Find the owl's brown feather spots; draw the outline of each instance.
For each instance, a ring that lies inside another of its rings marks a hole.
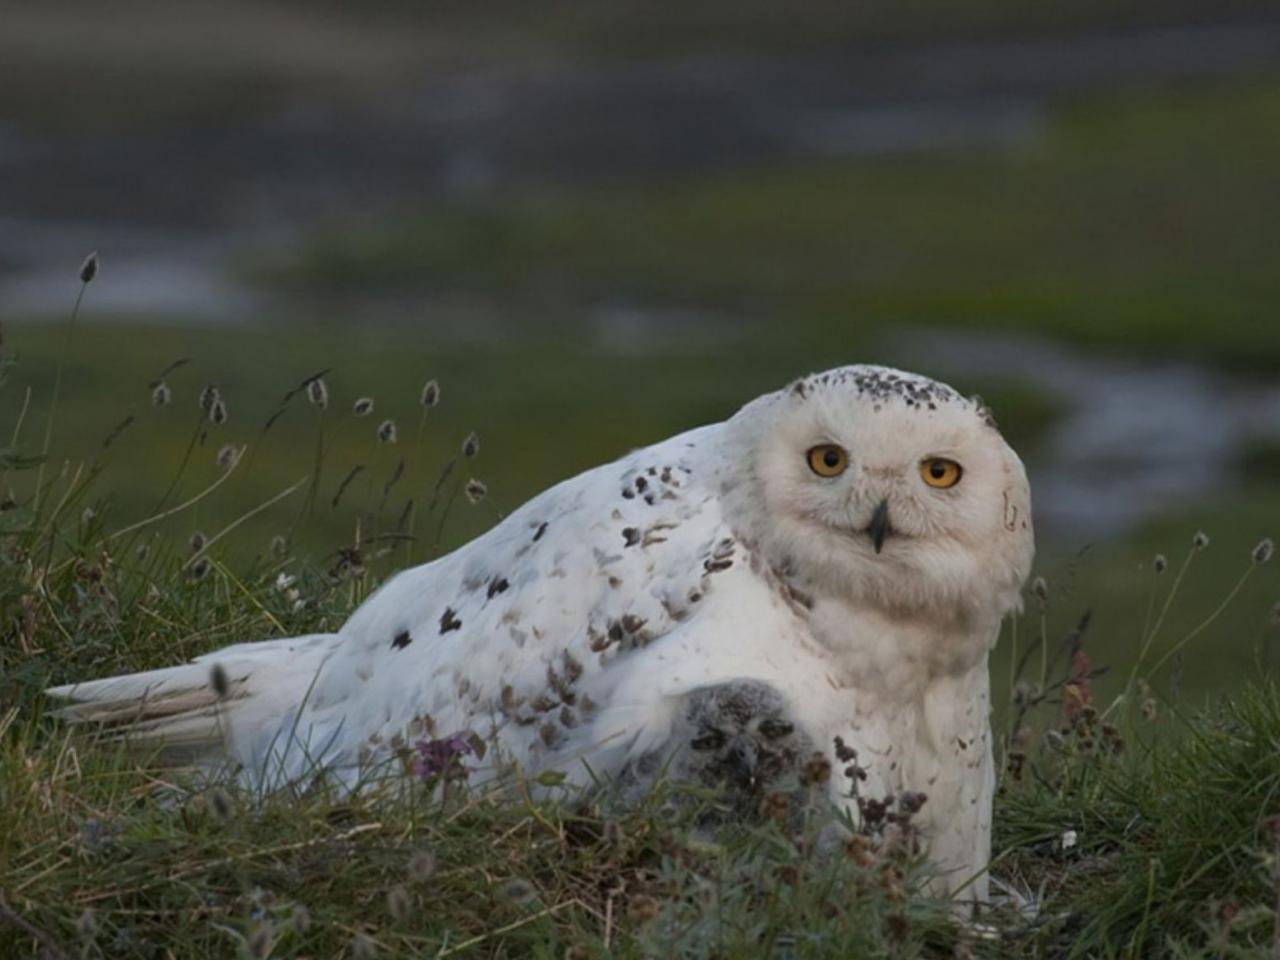
[[[598,653],[604,651],[610,644],[611,640],[607,633],[601,633],[593,626],[588,625],[588,646],[591,651]]]
[[[712,553],[704,561],[704,569],[706,573],[712,574],[726,570],[733,566],[734,541],[728,537],[718,543]]]
[[[517,697],[514,689],[512,685],[508,684],[502,687],[500,695],[500,705],[503,711],[509,714],[525,702],[525,698]]]
[[[407,648],[411,644],[413,639],[408,630],[402,630],[394,636],[391,644],[392,648],[400,650]]]
[[[568,684],[574,684],[581,676],[584,670],[583,666],[571,652],[567,649],[562,652],[562,658],[564,665],[564,675],[565,679]]]
[[[451,607],[447,607],[439,620],[440,636],[449,632],[460,629],[462,625],[462,621],[457,616],[455,611]]]
[[[647,528],[644,533],[641,542],[641,546],[646,548],[653,545],[666,542],[667,538],[658,534],[675,529],[680,525],[672,522],[659,521]]]
[[[546,671],[547,687],[559,696],[564,688],[564,680],[556,669],[553,664],[547,664]]]

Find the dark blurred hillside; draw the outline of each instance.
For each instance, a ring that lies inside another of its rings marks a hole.
[[[1005,0],[883,0],[854,4],[821,0],[799,4],[707,0],[678,4],[626,2],[518,4],[507,0],[442,5],[383,0],[368,3],[177,0],[127,0],[109,5],[79,0],[57,0],[36,4],[7,0],[1,5],[0,58],[7,66],[0,103],[5,115],[46,128],[215,118],[270,109],[289,96],[388,94],[398,85],[442,71],[485,68],[547,68],[573,63],[610,63],[683,58],[809,55],[931,41],[1053,35],[1264,19],[1274,16],[1274,5],[1257,0],[1223,0],[1212,5],[1189,0],[1057,0],[1024,5]]]

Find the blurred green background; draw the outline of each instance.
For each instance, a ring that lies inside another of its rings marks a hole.
[[[1152,594],[1173,581],[1150,570],[1158,551],[1177,568],[1199,528],[1212,538],[1186,575],[1157,647],[1191,633],[1250,567],[1249,549],[1280,530],[1280,270],[1275,225],[1280,219],[1280,20],[1266,4],[936,2],[784,5],[699,0],[674,10],[633,3],[538,6],[486,2],[430,12],[415,4],[130,3],[118,8],[85,3],[0,6],[6,81],[0,89],[0,315],[8,357],[3,428],[26,453],[41,448],[57,365],[65,364],[48,478],[100,469],[86,500],[105,531],[149,515],[195,445],[173,497],[191,497],[221,476],[215,457],[225,443],[249,444],[235,474],[195,507],[154,527],[172,542],[219,530],[314,470],[318,443],[324,452],[312,507],[304,489],[235,528],[219,555],[248,560],[282,532],[318,563],[339,547],[393,528],[409,499],[423,510],[442,468],[474,429],[482,451],[454,472],[489,484],[483,504],[455,495],[439,547],[457,545],[556,480],[687,427],[718,419],[803,371],[859,361],[896,363],[937,375],[986,398],[1033,473],[1052,644],[1092,610],[1087,645],[1095,664],[1127,677]],[[1280,588],[1275,564],[1255,570],[1234,602],[1154,682],[1165,694],[1210,695],[1276,664],[1280,634],[1267,616]],[[322,416],[297,395],[264,432],[288,390],[325,368],[332,403]],[[96,248],[103,259],[73,331],[67,325],[81,257]],[[201,433],[197,395],[210,382],[227,398],[229,421]],[[413,544],[377,561],[386,567],[431,555],[440,513]],[[22,524],[35,474],[11,471],[9,524]],[[151,382],[177,358],[171,406],[151,404]],[[444,392],[424,420],[417,394],[433,376]],[[1019,642],[1039,630],[1039,603],[1030,602]],[[375,429],[391,417],[399,442],[379,444]],[[360,396],[376,401],[367,419],[350,412]],[[342,478],[362,467],[333,507]]]

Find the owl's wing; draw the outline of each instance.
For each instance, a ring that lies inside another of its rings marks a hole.
[[[469,730],[493,740],[514,759],[533,768],[578,757],[614,768],[645,741],[660,737],[669,712],[664,703],[701,684],[787,668],[787,655],[775,638],[787,617],[785,596],[760,596],[761,573],[749,570],[744,549],[735,542],[721,515],[717,471],[719,426],[712,426],[684,434],[562,483],[526,504],[494,529],[451,555],[395,576],[351,617],[308,700],[303,726],[323,732],[327,762],[342,767],[376,755],[385,746]]]
[[[229,759],[253,785],[268,788],[299,780],[324,767],[352,784],[363,771],[414,741],[473,730],[529,769],[555,764],[580,778],[588,763],[598,773],[616,772],[635,754],[653,750],[668,734],[681,697],[698,688],[748,676],[780,683],[801,676],[785,634],[797,625],[786,595],[729,530],[720,508],[721,426],[688,432],[566,481],[535,498],[483,536],[437,561],[399,573],[365,602],[336,634],[234,645],[178,667],[54,688],[50,694],[73,701],[62,713],[71,719],[105,724],[124,740],[164,749],[207,767]]]

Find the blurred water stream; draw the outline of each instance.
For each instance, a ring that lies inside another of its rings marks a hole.
[[[1146,520],[1197,501],[1220,500],[1240,483],[1244,456],[1254,444],[1280,444],[1280,383],[1235,376],[1187,362],[1113,357],[1090,353],[1031,336],[923,330],[902,333],[889,348],[892,355],[941,377],[966,377],[1026,384],[1060,402],[1064,413],[1028,458],[1039,530],[1064,542],[1083,543],[1119,536]]]

